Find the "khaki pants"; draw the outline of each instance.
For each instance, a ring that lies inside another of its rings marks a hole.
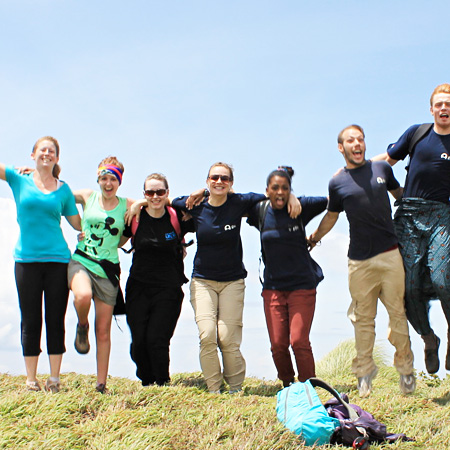
[[[362,377],[372,372],[376,366],[372,356],[375,339],[375,319],[377,311],[377,303],[378,297],[386,308],[389,316],[388,339],[395,348],[394,365],[400,374],[406,375],[413,373],[413,358],[404,304],[405,278],[402,257],[396,248],[395,250],[384,252],[366,260],[348,260],[349,274],[349,288],[352,298],[352,302],[348,311],[348,317],[353,323],[355,335],[355,343],[357,355],[352,364],[352,370],[357,377]]]
[[[195,319],[199,330],[200,346],[200,363],[209,391],[216,391],[220,389],[223,377],[229,385],[230,390],[240,389],[245,377],[245,361],[240,351],[240,346],[242,338],[244,296],[245,284],[243,279],[229,282],[221,282],[197,278],[193,278],[190,285],[191,301],[195,314]],[[217,348],[221,350],[223,363],[223,376],[220,364]]]

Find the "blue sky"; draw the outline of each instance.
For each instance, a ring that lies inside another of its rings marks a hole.
[[[96,165],[105,155],[114,154],[125,164],[124,182],[119,193],[132,198],[140,197],[144,177],[155,170],[168,176],[172,196],[181,195],[203,186],[209,166],[219,159],[235,166],[235,189],[239,192],[264,192],[266,175],[281,163],[295,167],[294,189],[297,194],[326,195],[329,177],[344,163],[335,143],[338,131],[352,122],[365,127],[368,157],[382,152],[412,124],[430,121],[429,96],[436,85],[449,81],[447,3],[435,1],[323,2],[283,1],[120,1],[0,0],[0,47],[2,58],[0,73],[0,161],[11,165],[30,164],[29,154],[36,138],[49,134],[60,140],[62,177],[74,189],[96,187]],[[345,314],[350,300],[347,287],[346,253],[348,226],[343,215],[334,230],[314,253],[326,276],[319,287],[317,309],[312,335],[313,348],[318,359],[354,332]],[[5,182],[0,184],[2,290],[0,297],[0,371],[24,374],[19,342],[19,316],[13,275],[12,248],[17,233],[11,192]],[[243,223],[245,262],[248,270],[243,349],[250,375],[275,378],[263,316],[258,277],[259,237]],[[172,347],[172,372],[198,370],[197,333],[187,295]],[[133,366],[128,356],[129,337],[125,322],[121,324],[123,333],[114,328],[110,374],[133,377]],[[62,370],[95,373],[94,354],[83,357],[74,352],[72,342],[76,319],[70,303],[67,318],[67,349]],[[433,305],[433,315],[438,335],[446,338],[440,310]],[[412,330],[417,369],[423,369],[421,344]],[[381,306],[377,335],[385,342],[387,321]],[[76,236],[64,226],[68,243],[73,248]],[[394,170],[401,183],[404,179],[404,169],[399,163]],[[193,249],[186,260],[186,274],[191,274]],[[43,357],[39,369],[46,373],[49,367]],[[124,280],[130,257],[123,257]]]

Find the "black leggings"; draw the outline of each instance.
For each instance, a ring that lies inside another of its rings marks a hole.
[[[54,262],[32,263],[21,263],[15,262],[15,275],[21,314],[21,340],[23,352],[23,356],[38,356],[41,352],[40,344],[42,327],[42,296],[44,292],[44,299],[45,321],[47,341],[47,354],[61,354],[65,352],[65,317],[68,301],[67,264]]]

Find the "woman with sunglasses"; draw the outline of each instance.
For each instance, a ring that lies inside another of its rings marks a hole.
[[[131,356],[136,365],[136,374],[144,386],[155,384],[162,386],[170,382],[169,367],[169,347],[181,310],[183,295],[182,285],[188,281],[184,274],[182,239],[187,232],[194,231],[193,220],[182,221],[182,214],[167,206],[169,187],[166,176],[154,172],[145,179],[144,186],[145,205],[142,209],[138,225],[134,222],[132,226],[133,259],[126,287],[127,320],[131,333],[132,341],[130,350]]]
[[[60,372],[62,356],[65,351],[65,315],[68,301],[67,268],[70,258],[70,252],[61,229],[61,216],[64,216],[74,229],[81,230],[81,220],[76,207],[73,194],[67,184],[59,179],[60,170],[58,164],[60,151],[58,142],[54,137],[47,136],[39,139],[34,145],[31,156],[35,163],[35,170],[31,170],[26,173],[20,173],[12,166],[0,165],[0,179],[5,180],[12,189],[17,209],[17,219],[20,230],[19,238],[14,251],[16,284],[18,292],[21,317],[21,340],[27,376],[26,386],[29,391],[40,391],[41,387],[37,379],[38,358],[41,352],[40,346],[42,326],[42,299],[44,294],[45,321],[50,369],[50,376],[43,387],[54,394],[60,390]]]
[[[261,248],[265,266],[262,296],[264,300],[264,309],[271,345],[272,356],[280,378],[284,387],[293,383],[295,374],[289,350],[290,346],[295,356],[298,378],[302,382],[315,376],[315,365],[309,337],[316,301],[316,287],[323,278],[322,270],[312,259],[308,250],[305,232],[305,227],[309,221],[326,209],[327,197],[299,197],[302,207],[302,213],[294,219],[289,216],[287,206],[288,200],[291,194],[291,178],[295,172],[289,167],[283,167],[269,173],[266,192],[269,199],[257,205],[251,209],[247,222],[259,229],[261,236]]]
[[[191,300],[200,337],[200,363],[210,393],[220,393],[223,379],[228,383],[230,393],[240,392],[245,376],[246,365],[240,350],[242,336],[244,296],[246,271],[242,261],[243,254],[240,234],[241,220],[255,204],[265,199],[265,195],[252,193],[244,194],[236,194],[231,191],[233,184],[233,169],[227,164],[221,162],[211,165],[206,182],[209,190],[209,197],[188,211],[194,220],[197,237],[197,250],[190,289],[191,293]],[[172,201],[173,206],[182,210],[187,210],[186,203],[188,197],[180,197]],[[222,353],[223,373],[221,367],[218,354],[218,347]]]
[[[113,155],[100,161],[97,172],[97,181],[100,188],[100,193],[89,189],[79,190],[74,192],[77,203],[81,203],[84,211],[82,222],[83,238],[78,243],[77,248],[69,264],[68,273],[69,285],[74,295],[74,304],[78,318],[75,343],[75,348],[79,354],[87,354],[90,349],[88,334],[89,330],[88,316],[92,298],[95,306],[95,331],[97,351],[97,381],[96,390],[101,393],[105,392],[111,344],[110,332],[113,312],[119,290],[119,282],[120,270],[118,252],[118,247],[123,245],[129,239],[122,236],[125,225],[124,217],[127,207],[133,202],[115,195],[122,181],[124,167]]]

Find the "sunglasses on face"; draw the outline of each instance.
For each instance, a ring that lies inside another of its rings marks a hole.
[[[219,178],[223,183],[227,183],[231,181],[232,181],[231,177],[226,175],[213,175],[209,176],[209,179],[215,182],[219,181]]]
[[[144,190],[144,195],[149,197],[153,197],[155,194],[159,197],[165,195],[167,191],[167,189],[159,189],[155,190]]]

